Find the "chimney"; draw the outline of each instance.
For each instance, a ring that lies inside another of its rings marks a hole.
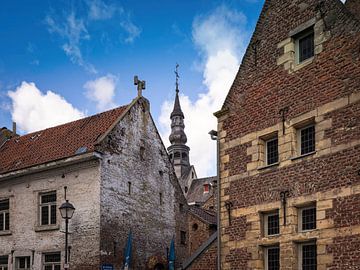
[[[360,20],[360,1],[358,0],[347,0],[345,4],[346,8],[359,20]]]
[[[13,126],[12,130],[13,136],[16,136],[16,122],[13,122]]]

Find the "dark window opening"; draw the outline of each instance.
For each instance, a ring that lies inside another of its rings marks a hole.
[[[184,204],[181,204],[180,202],[179,207],[180,212],[183,212],[184,210]]]
[[[198,224],[194,223],[192,226],[192,230],[195,231],[198,229]]]
[[[187,154],[186,153],[182,153],[182,158],[185,159],[187,158]]]
[[[300,130],[301,151],[301,155],[302,155],[316,151],[315,150],[315,126],[313,125],[308,127],[307,127]]]
[[[278,212],[274,213],[271,213],[266,215],[266,222],[265,220],[267,227],[267,235],[275,235],[279,234],[279,216]]]
[[[270,247],[268,248],[267,249],[267,268],[265,269],[270,270],[279,270],[280,268],[280,251],[279,247]]]
[[[188,191],[188,187],[184,186],[186,187],[184,189],[186,194]]]
[[[279,159],[278,150],[278,138],[277,138],[270,140],[266,142],[266,151],[267,165],[269,165],[277,163]]]
[[[161,206],[163,203],[163,194],[161,193],[159,193],[159,200]]]
[[[314,205],[313,207],[305,208],[301,210],[302,229],[303,231],[306,230],[311,230],[316,229],[316,208]]]
[[[0,256],[0,270],[7,270],[8,262],[8,256]]]
[[[129,182],[128,183],[128,195],[131,195],[131,184],[133,183]]]
[[[16,270],[26,270],[30,269],[30,257],[28,256],[26,257],[17,257],[16,260]]]
[[[180,158],[181,156],[180,152],[175,152],[174,154],[174,158]]]
[[[184,231],[180,231],[180,243],[184,245],[186,244],[186,232]]]
[[[160,170],[159,173],[160,176],[162,177],[164,173],[162,173],[164,172]]]
[[[299,59],[299,63],[300,63],[314,56],[314,34],[313,30],[302,36],[300,37],[298,41]]]
[[[61,264],[61,254],[59,253],[50,253],[48,254],[44,254],[44,270],[60,270]]]
[[[9,199],[5,199],[0,201],[0,231],[5,231],[9,230],[10,221],[9,208]]]
[[[317,251],[316,244],[304,244],[302,247],[302,269],[305,270],[316,270],[317,268]]]
[[[145,147],[141,146],[140,149],[140,159],[143,161],[145,158]]]

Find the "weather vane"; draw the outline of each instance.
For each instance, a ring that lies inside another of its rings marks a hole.
[[[176,92],[179,92],[178,85],[179,87],[178,78],[179,80],[179,76],[178,69],[179,65],[177,62],[175,71],[176,77]]]

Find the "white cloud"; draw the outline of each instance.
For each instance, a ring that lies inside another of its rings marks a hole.
[[[126,19],[120,23],[120,25],[125,32],[127,33],[127,37],[124,40],[125,43],[132,43],[141,33],[141,29],[131,22],[130,19]]]
[[[107,4],[104,2],[100,0],[87,0],[86,2],[88,6],[89,10],[89,19],[92,20],[104,20],[111,19],[117,11],[121,13],[123,12],[123,9],[113,4]]]
[[[16,122],[20,130],[25,133],[39,130],[54,126],[74,120],[84,117],[84,113],[75,108],[62,97],[54,92],[50,91],[43,93],[38,89],[34,83],[22,82],[20,86],[13,91],[9,91],[8,94],[12,102],[11,108],[12,120]]]
[[[102,111],[116,107],[113,99],[115,95],[115,91],[117,79],[114,75],[109,74],[107,75],[85,83],[84,87],[87,91],[86,92],[86,96],[92,101],[96,102],[96,106],[98,111]]]
[[[204,15],[196,17],[193,23],[193,41],[198,50],[202,61],[203,83],[206,88],[205,92],[198,95],[196,101],[191,101],[188,96],[182,95],[180,97],[181,106],[185,115],[185,129],[188,139],[188,144],[191,149],[190,154],[192,164],[194,164],[199,177],[216,174],[216,143],[210,140],[208,133],[211,129],[216,129],[218,123],[212,113],[220,109],[234,79],[239,67],[241,59],[245,51],[249,35],[246,29],[246,17],[240,12],[234,11],[229,9],[225,6],[220,6],[211,13],[205,16]],[[162,104],[161,116],[159,118],[161,134],[167,144],[170,131],[170,122],[169,118],[172,108],[173,101],[167,101]]]
[[[77,64],[82,67],[86,70],[91,73],[96,74],[97,72],[94,66],[84,60],[80,47],[82,41],[90,39],[84,20],[76,18],[75,13],[71,12],[66,18],[64,23],[56,22],[54,18],[49,15],[44,19],[48,27],[48,32],[57,34],[64,39],[65,43],[61,46],[63,50],[73,63]]]

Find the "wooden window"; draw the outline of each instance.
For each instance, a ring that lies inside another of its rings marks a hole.
[[[311,126],[308,126],[299,130],[300,150],[301,155],[303,155],[314,152],[315,150],[315,126],[313,125],[309,125]]]
[[[56,211],[57,213],[56,201],[57,199],[56,192],[50,192],[46,193],[40,194],[40,224],[41,226],[46,225],[55,225],[56,223]]]
[[[310,243],[303,243],[299,245],[299,269],[302,270],[317,270],[317,250],[316,243],[312,242],[308,242]]]
[[[6,200],[0,200],[0,231],[7,231],[9,230],[10,222],[9,205],[9,199],[4,199]]]
[[[43,270],[60,270],[61,268],[61,253],[59,252],[55,253],[47,253],[43,254]]]
[[[15,267],[16,270],[29,270],[31,269],[30,260],[30,256],[25,256],[27,257],[18,257],[16,258]]]
[[[265,252],[265,270],[279,270],[280,268],[280,251],[279,246],[273,246],[269,247],[266,247]]]
[[[0,256],[0,270],[8,270],[8,256]]]
[[[265,236],[278,235],[279,233],[279,214],[278,210],[273,212],[268,213],[264,213],[264,218],[263,216],[264,222],[264,234]]]
[[[277,163],[279,161],[278,146],[278,138],[274,138],[267,141],[266,142],[266,165],[269,165]]]

